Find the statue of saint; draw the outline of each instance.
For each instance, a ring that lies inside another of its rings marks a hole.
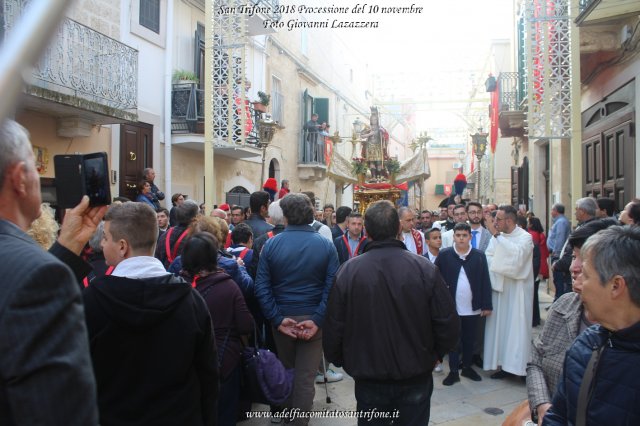
[[[387,148],[388,144],[389,136],[388,132],[379,124],[379,115],[376,107],[371,107],[370,126],[361,133],[362,145],[361,156],[367,161],[371,174],[372,180],[378,182],[389,177],[384,164],[389,159]]]

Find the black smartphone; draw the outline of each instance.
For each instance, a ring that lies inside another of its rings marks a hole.
[[[109,205],[111,201],[108,163],[107,154],[102,152],[83,155],[54,155],[54,161],[56,188],[58,206],[62,208],[71,208],[76,206],[80,201],[83,195],[89,196],[91,206]]]

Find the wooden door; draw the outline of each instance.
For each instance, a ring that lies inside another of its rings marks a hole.
[[[153,136],[153,126],[139,122],[137,125],[125,124],[121,125],[120,146],[120,169],[119,192],[120,196],[126,197],[131,200],[135,200],[137,193],[136,185],[138,181],[142,179],[142,172],[145,167],[153,167],[152,162]]]

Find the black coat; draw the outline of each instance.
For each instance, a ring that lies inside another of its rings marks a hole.
[[[323,346],[326,359],[338,366],[343,366],[346,372],[357,380],[406,381],[427,377],[433,370],[436,360],[454,348],[459,338],[459,319],[452,299],[442,278],[432,263],[424,257],[409,252],[401,241],[396,240],[369,242],[364,253],[343,264],[337,273],[335,283],[330,292],[323,331]]]
[[[216,417],[216,401],[218,394],[218,366],[211,319],[208,308],[200,295],[183,279],[168,274],[159,277],[140,279],[131,279],[112,275],[97,278],[84,291],[85,312],[94,371],[98,388],[98,402],[101,426],[135,424],[139,426],[180,425],[191,426],[214,425]]]
[[[435,264],[439,269],[441,274],[449,288],[450,294],[455,302],[459,274],[461,268],[464,268],[465,273],[470,284],[472,295],[472,310],[492,310],[491,285],[486,257],[484,253],[477,249],[472,248],[469,254],[463,261],[452,246],[440,251],[436,259]]]

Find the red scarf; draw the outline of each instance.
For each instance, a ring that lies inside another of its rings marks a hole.
[[[423,241],[420,232],[414,229],[411,229],[411,233],[415,243],[417,254],[422,255],[423,255]]]
[[[349,255],[349,259],[358,255],[359,250],[361,245],[367,238],[363,236],[358,243],[355,250],[355,253],[352,253],[348,238],[346,234],[343,235],[343,240],[346,246]]]

